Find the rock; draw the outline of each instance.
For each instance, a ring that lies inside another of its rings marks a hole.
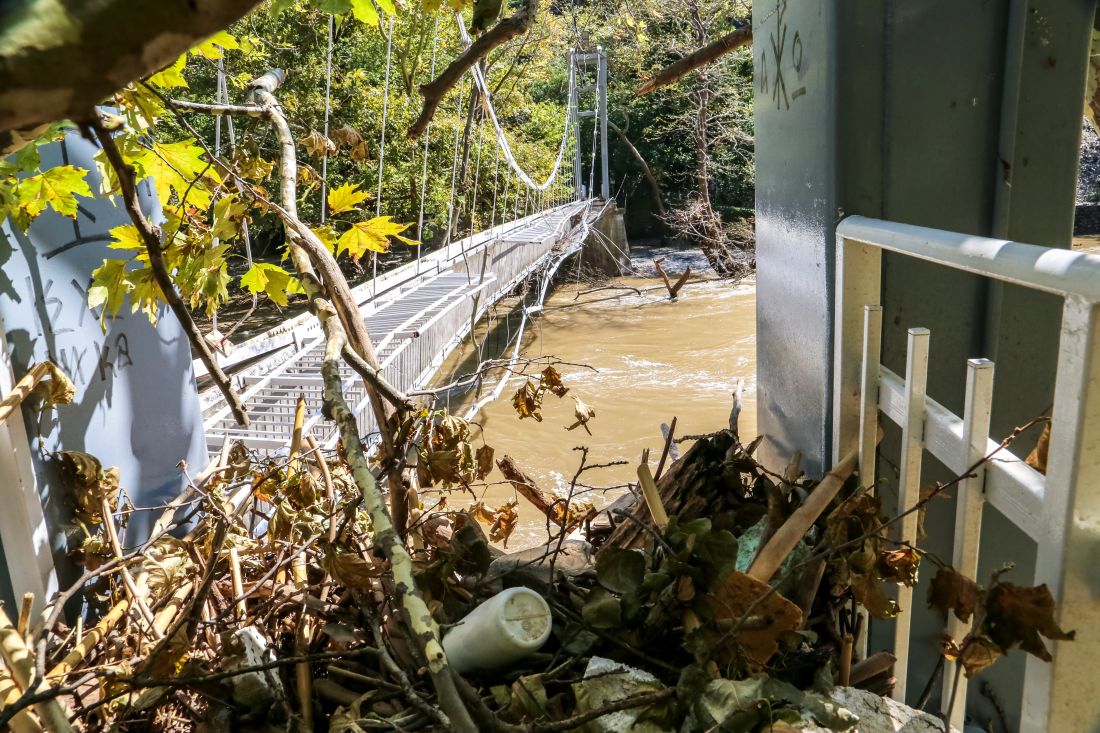
[[[859,718],[859,724],[851,730],[860,733],[943,733],[943,724],[937,717],[909,707],[890,698],[885,698],[864,690],[848,687],[837,687],[829,694],[829,698]],[[811,725],[801,729],[810,733],[831,733],[827,729]],[[959,733],[958,729],[952,728],[950,733]]]
[[[577,714],[583,714],[602,707],[609,703],[639,694],[661,690],[664,686],[650,673],[602,657],[591,657],[585,672],[583,680],[572,685],[577,702]],[[646,708],[631,708],[601,716],[588,724],[583,730],[587,733],[618,733],[625,730],[634,733],[666,733],[664,728],[650,721],[638,721]]]

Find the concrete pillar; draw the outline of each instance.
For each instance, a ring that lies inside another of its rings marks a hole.
[[[1012,0],[998,3],[952,0],[798,3],[775,0],[753,4],[757,191],[759,426],[768,439],[762,455],[774,465],[782,465],[793,450],[803,450],[809,471],[821,471],[831,457],[831,335],[836,222],[849,213],[1064,248],[1070,244],[1086,65],[1096,3],[1059,0]],[[887,256],[883,260],[884,362],[897,373],[903,369],[906,328],[919,325],[931,329],[929,395],[959,413],[962,407],[966,358],[985,356],[997,362],[992,431],[996,438],[1050,406],[1060,318],[1058,303],[1042,295],[988,285],[983,279],[913,260]],[[1029,580],[1035,549],[995,511],[987,509],[980,574],[1008,559],[1019,562],[1018,583]],[[911,703],[935,664],[935,641],[943,623],[916,604],[913,639],[925,638],[928,653],[915,655],[909,671]],[[1022,662],[1018,654],[989,670],[1010,718],[1018,721]],[[954,502],[937,502],[929,511],[929,549],[945,549]],[[896,498],[896,436],[887,435],[879,475],[887,508]],[[914,598],[922,599],[932,572],[925,571]],[[929,481],[942,477],[935,465],[925,465]],[[970,703],[977,706],[979,685],[972,685]]]

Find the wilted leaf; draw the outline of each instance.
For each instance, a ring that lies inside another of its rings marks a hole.
[[[920,560],[920,555],[915,549],[908,547],[882,552],[879,559],[886,571],[882,573],[884,581],[889,582],[901,583],[911,587],[916,584]]]
[[[493,460],[495,452],[491,446],[483,445],[477,449],[475,456],[477,468],[476,473],[476,478],[480,480],[484,479],[492,470],[494,464]]]
[[[373,578],[378,577],[380,573],[374,564],[352,552],[342,551],[331,545],[326,547],[321,566],[339,583],[349,588],[364,590],[370,589]]]
[[[979,673],[987,668],[1003,655],[1002,649],[989,639],[977,636],[968,639],[961,649],[959,660],[963,666],[967,677],[971,677]]]
[[[540,375],[540,386],[545,389],[551,392],[560,398],[564,396],[570,389],[564,385],[560,374],[552,365],[546,367]]]
[[[945,614],[953,611],[959,620],[965,622],[969,621],[978,607],[981,589],[977,583],[949,567],[940,567],[929,589],[928,606]]]
[[[1053,659],[1039,635],[1054,640],[1073,640],[1076,633],[1063,631],[1054,618],[1056,604],[1047,586],[1025,587],[997,581],[988,592],[983,629],[992,641],[1006,651],[1018,644],[1025,651],[1049,663]]]
[[[75,396],[76,390],[75,386],[66,374],[52,362],[47,361],[42,363],[44,364],[49,376],[40,382],[32,392],[40,398],[44,407],[50,407],[60,404],[71,404]]]
[[[531,417],[540,422],[543,420],[540,412],[541,406],[541,396],[534,382],[527,380],[517,391],[513,397],[513,406],[519,416],[520,419]]]
[[[298,140],[298,144],[314,157],[321,158],[327,154],[335,153],[336,149],[335,144],[320,132],[314,129],[310,129],[309,134]]]
[[[579,426],[583,426],[588,434],[592,435],[591,431],[588,426],[588,421],[596,415],[595,410],[583,402],[578,398],[574,396],[575,406],[575,413],[576,421],[565,429],[572,430]]]

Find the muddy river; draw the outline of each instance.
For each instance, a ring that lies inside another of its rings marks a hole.
[[[734,384],[739,376],[745,379],[742,437],[755,435],[755,290],[751,281],[738,284],[713,279],[698,254],[653,248],[634,251],[635,276],[616,278],[600,286],[580,284],[559,285],[547,300],[544,310],[529,326],[522,353],[528,357],[548,355],[585,367],[564,364],[558,367],[570,391],[563,400],[548,394],[543,402],[543,420],[518,419],[511,398],[523,381],[514,377],[497,400],[484,407],[478,419],[483,428],[485,441],[495,448],[497,457],[513,456],[542,488],[567,493],[581,457],[574,447],[588,446],[588,464],[627,463],[583,472],[576,489],[599,508],[620,495],[626,483],[636,480],[636,467],[644,448],[650,448],[654,466],[664,445],[660,425],[677,418],[676,436],[707,433],[728,425]],[[520,524],[509,544],[509,549],[545,543],[545,518],[520,498]],[[703,275],[683,288],[677,301],[672,302],[652,269],[651,258],[667,254],[666,270],[679,273],[689,264]],[[477,489],[488,506],[498,506],[515,496],[512,487],[501,482]],[[582,428],[566,430],[574,421],[574,394],[596,411],[589,423],[590,435]],[[488,480],[500,482],[500,473],[495,469]]]

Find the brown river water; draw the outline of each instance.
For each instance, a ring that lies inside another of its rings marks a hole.
[[[543,312],[529,324],[523,350],[524,357],[553,356],[563,361],[586,366],[558,365],[569,392],[562,400],[550,394],[544,398],[541,422],[518,418],[511,401],[523,378],[513,378],[497,400],[486,405],[475,420],[481,424],[485,441],[495,449],[497,458],[510,454],[543,489],[567,493],[582,456],[574,447],[588,446],[587,464],[627,463],[584,471],[574,491],[601,508],[619,496],[627,483],[636,481],[636,469],[644,448],[649,448],[654,467],[664,446],[660,425],[677,417],[677,437],[712,432],[728,425],[734,385],[738,376],[745,379],[744,408],[740,422],[742,438],[755,436],[755,289],[751,280],[738,283],[713,279],[698,254],[654,248],[633,253],[637,276],[615,278],[604,285],[616,288],[584,293],[597,286],[581,284],[558,285],[548,298]],[[509,543],[510,550],[546,542],[545,518],[521,497],[518,504],[520,522]],[[649,258],[667,253],[666,271],[680,272],[689,264],[703,275],[683,288],[677,301],[671,303],[660,280],[653,277]],[[487,486],[474,489],[490,508],[502,505],[516,495],[495,468]],[[574,395],[596,411],[589,424],[592,436],[581,427],[571,431],[565,428],[574,423]],[[455,509],[473,501],[455,494],[448,503]],[[452,403],[452,411],[461,414],[458,404]]]

